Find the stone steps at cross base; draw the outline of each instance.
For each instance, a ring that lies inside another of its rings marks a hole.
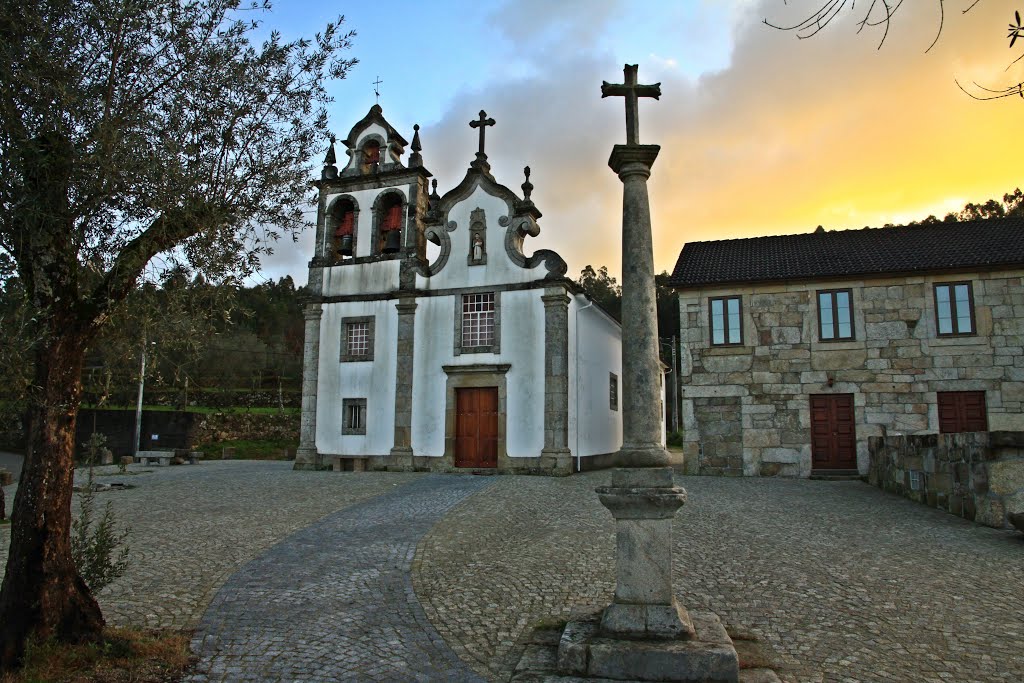
[[[859,480],[862,478],[857,469],[836,469],[834,470],[812,470],[809,476],[810,480],[831,481],[844,481]]]

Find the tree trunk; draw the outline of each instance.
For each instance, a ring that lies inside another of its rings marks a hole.
[[[88,336],[69,326],[62,329],[55,320],[50,335],[36,353],[35,382],[30,400],[26,456],[13,506],[11,546],[0,595],[0,670],[12,669],[20,665],[28,638],[40,640],[54,638],[63,642],[97,641],[105,624],[99,606],[75,567],[70,547],[71,501],[73,491],[75,426],[81,398],[81,374]]]

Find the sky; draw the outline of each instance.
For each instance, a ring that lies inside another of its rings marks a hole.
[[[622,184],[606,164],[613,145],[625,142],[623,98],[600,98],[601,81],[621,82],[624,63],[638,64],[640,83],[661,83],[662,98],[640,101],[640,143],[662,146],[649,182],[656,271],[670,270],[685,242],[838,229],[901,223],[961,208],[967,202],[998,198],[1022,184],[1015,149],[1024,101],[1015,97],[980,103],[963,93],[955,81],[1000,88],[1024,79],[1020,64],[1007,68],[1022,49],[1009,50],[1006,35],[1015,2],[983,0],[964,14],[974,0],[945,0],[945,18],[939,0],[904,1],[880,48],[881,28],[856,30],[868,3],[856,3],[816,37],[806,39],[764,24],[797,24],[824,0],[457,0],[332,3],[280,0],[263,24],[290,38],[312,35],[340,13],[356,35],[349,56],[360,59],[345,79],[331,84],[330,126],[340,141],[376,101],[373,82],[378,79],[384,117],[409,140],[419,123],[425,167],[434,174],[441,194],[459,184],[477,148],[477,132],[468,126],[482,108],[498,123],[487,131],[487,152],[496,180],[520,193],[524,165],[532,167],[533,199],[543,213],[540,236],[528,240],[523,250],[554,249],[566,260],[573,278],[588,264],[620,274]],[[304,285],[314,238],[310,228],[293,244],[284,240],[264,263],[262,278],[287,276]]]

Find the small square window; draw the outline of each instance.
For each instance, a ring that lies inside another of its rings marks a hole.
[[[342,435],[366,435],[366,427],[367,403],[366,398],[352,398],[350,399],[343,399],[342,414]]]
[[[619,396],[618,383],[618,378],[616,374],[610,372],[609,383],[609,397],[610,401],[609,406],[612,411],[618,411]]]
[[[347,317],[342,319],[341,362],[366,361],[373,360],[374,350],[374,316],[364,316],[362,317]]]
[[[730,297],[714,297],[709,299],[711,344],[716,346],[725,345],[742,345],[741,297],[736,296]]]
[[[935,287],[936,323],[937,335],[942,336],[971,335],[975,334],[975,328],[972,286],[970,282],[938,283]]]
[[[843,289],[839,290],[818,291],[819,335],[819,341],[830,341],[851,340],[855,338],[853,323],[852,304],[852,293],[850,289]]]

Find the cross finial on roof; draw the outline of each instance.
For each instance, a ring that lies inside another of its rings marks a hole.
[[[373,83],[375,86],[374,92],[375,92],[376,101],[379,105],[379,100],[380,94],[379,89],[379,85],[384,82],[379,79],[378,75]]]
[[[487,126],[493,126],[497,124],[493,118],[487,118],[486,111],[482,110],[478,113],[480,118],[469,123],[472,128],[479,128],[479,147],[477,155],[478,159],[486,159],[485,148],[485,130]]]
[[[625,65],[624,67],[624,84],[613,84],[603,81],[601,89],[602,98],[610,96],[623,96],[625,100],[626,131],[627,145],[639,144],[638,97],[652,97],[660,100],[660,82],[652,85],[642,85],[637,83],[637,77],[638,65]]]

